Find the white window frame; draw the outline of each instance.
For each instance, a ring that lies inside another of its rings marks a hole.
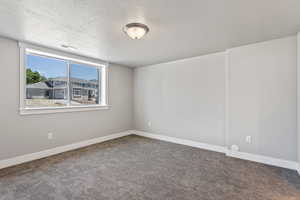
[[[94,59],[80,56],[72,54],[57,50],[50,49],[26,43],[19,42],[20,52],[20,114],[23,115],[39,114],[56,113],[67,112],[88,111],[108,109],[111,107],[108,103],[108,63]],[[101,77],[99,77],[99,82],[101,95],[98,95],[99,100],[99,104],[89,105],[84,105],[76,106],[68,105],[61,107],[26,107],[25,103],[26,95],[26,54],[27,52],[38,55],[42,56],[46,56],[52,58],[60,59],[69,61],[69,63],[84,64],[98,68],[101,72]]]

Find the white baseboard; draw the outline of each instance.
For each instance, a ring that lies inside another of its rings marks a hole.
[[[110,140],[129,135],[133,134],[146,137],[179,144],[185,145],[207,150],[223,153],[227,156],[233,157],[237,158],[256,162],[275,166],[294,170],[298,171],[300,176],[300,166],[297,162],[284,160],[265,156],[258,155],[242,152],[237,152],[229,151],[226,147],[197,142],[189,140],[156,134],[141,131],[132,130],[109,135],[84,141],[67,145],[54,148],[34,153],[24,155],[4,160],[0,160],[0,169],[12,166],[31,161],[54,155],[76,149],[99,143]]]
[[[124,131],[126,132],[122,132],[105,136],[88,140],[63,146],[55,147],[55,148],[42,151],[24,155],[4,160],[0,160],[0,169],[4,168],[9,167],[23,163],[39,159],[50,156],[69,151],[95,144],[114,139],[132,134],[131,131]]]
[[[174,143],[190,146],[202,149],[218,152],[225,153],[227,149],[226,147],[215,145],[208,144],[204,143],[196,142],[191,140],[181,139],[173,137],[156,134],[146,132],[142,131],[137,131],[136,130],[132,131],[133,134],[146,137],[160,140],[169,142]]]
[[[227,149],[226,147],[208,144],[193,141],[166,136],[158,134],[148,133],[150,132],[139,131],[133,130],[132,133],[137,135],[146,137],[165,141],[180,144],[194,147],[207,150],[223,153],[227,156],[256,162],[274,166],[279,167],[295,170],[297,170],[300,176],[300,167],[297,162],[280,159],[264,156],[253,154],[242,152],[234,152]]]
[[[252,161],[269,165],[285,168],[295,170],[299,169],[298,168],[298,163],[294,161],[285,160],[271,157],[253,154],[249,153],[232,151],[228,150],[226,153],[226,156]]]

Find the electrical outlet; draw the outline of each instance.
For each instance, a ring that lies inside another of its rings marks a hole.
[[[237,151],[235,152],[239,151],[239,146],[234,144],[235,145],[233,145],[230,147],[231,151]]]
[[[49,132],[51,133],[48,133],[48,140],[52,140],[53,138],[53,133]]]
[[[252,141],[252,140],[251,136],[246,136],[246,142],[250,144]]]
[[[151,121],[148,121],[148,127],[151,127],[152,124]]]

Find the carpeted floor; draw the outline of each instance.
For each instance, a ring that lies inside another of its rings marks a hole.
[[[6,169],[0,170],[0,200],[7,200],[46,200],[50,199],[63,200],[142,200],[251,200],[293,200],[300,199],[300,177],[293,171],[227,157],[223,154],[202,150],[196,148],[154,140],[136,136],[127,136],[122,138],[39,160]]]

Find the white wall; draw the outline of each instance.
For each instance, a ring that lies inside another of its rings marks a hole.
[[[297,45],[296,36],[284,38],[231,49],[223,53],[214,54],[134,69],[134,120],[136,129],[184,139],[188,139],[209,144],[229,146],[237,144],[242,152],[260,155],[293,161],[297,161],[297,112],[296,92],[297,80],[296,49]],[[225,89],[225,76],[229,87],[227,94],[229,98],[227,117],[228,131],[225,135],[224,123]],[[244,139],[248,135],[252,136],[252,143],[248,144]],[[225,72],[227,54],[228,62],[229,71]],[[149,121],[153,124],[148,126]]]
[[[19,116],[19,49],[16,41],[0,38],[0,60],[1,74],[0,83],[1,87],[0,98],[0,160],[106,135],[132,129],[134,109],[134,125],[136,129],[216,145],[239,145],[241,151],[295,161],[297,160],[297,129],[296,106],[297,46],[296,36],[280,39],[236,48],[228,50],[229,66],[229,119],[229,130],[226,136],[224,131],[225,83],[225,52],[139,68],[133,70],[125,67],[114,65],[110,66],[109,88],[110,102],[113,107],[109,110],[25,116]],[[244,138],[250,134],[253,140],[251,145],[246,143]],[[47,140],[47,132],[54,132],[54,140]],[[300,134],[298,138],[300,147]],[[298,148],[300,162],[300,148],[299,149]],[[150,121],[152,126],[147,126]]]
[[[19,107],[19,51],[18,42],[4,38],[0,38],[0,66],[1,70],[0,83],[1,87],[0,98],[0,160],[16,156],[39,151],[55,147],[98,137],[127,130],[132,129],[132,121],[133,117],[132,112],[133,108],[132,103],[133,89],[133,70],[126,67],[114,65],[110,65],[109,70],[109,93],[111,109],[107,110],[68,113],[46,114],[27,116],[20,116],[18,111]],[[47,132],[54,132],[54,140],[47,140]]]
[[[210,55],[198,57],[145,67],[134,69],[134,106],[135,125],[136,129],[181,138],[193,140],[205,143],[220,145],[224,145],[224,136],[223,132],[224,126],[224,93],[225,53],[219,53]],[[151,127],[148,126],[148,122],[151,122]]]
[[[239,151],[296,161],[297,157],[297,104],[296,99],[297,91],[296,87],[297,77],[296,49],[297,47],[296,36],[235,48],[228,51],[229,61],[229,123],[228,146],[235,144],[241,147]],[[252,144],[246,143],[245,138],[247,135],[252,136]]]

